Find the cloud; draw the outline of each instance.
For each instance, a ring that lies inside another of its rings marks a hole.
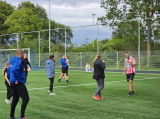
[[[93,19],[92,14],[96,14],[96,16],[94,18],[94,22],[96,25],[97,19],[97,18],[105,15],[106,14],[105,10],[100,7],[100,4],[101,0],[50,0],[50,13],[51,19],[56,21],[56,22],[64,24],[71,27],[84,26],[89,25],[93,25]],[[74,29],[74,35],[78,35],[74,37],[73,41],[78,42],[82,41],[82,39],[79,39],[79,41],[77,41],[77,38],[83,35],[84,37],[89,36],[90,36],[90,39],[93,39],[93,27],[89,27],[84,29],[84,27],[79,27],[79,31],[78,29]],[[49,0],[28,0],[31,2],[35,4],[39,4],[41,6],[45,9],[46,9],[47,14],[49,15]],[[103,39],[106,37],[111,38],[112,32],[112,30],[109,30],[108,26],[107,28],[99,28],[99,31],[101,34],[100,38]],[[15,6],[17,6],[24,0],[6,0],[6,2],[10,3]],[[88,36],[87,34],[88,32]],[[95,29],[96,31],[96,28]],[[90,41],[91,43],[91,40]]]

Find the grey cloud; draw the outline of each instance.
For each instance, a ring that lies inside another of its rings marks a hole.
[[[104,9],[100,8],[100,4],[101,0],[50,0],[51,10],[51,19],[55,20],[56,22],[71,26],[72,27],[80,26],[91,25],[93,24],[93,19],[92,15],[93,13],[96,14],[95,19],[95,25],[97,21],[97,17],[99,17],[104,16],[106,12],[105,11]],[[74,37],[73,41],[77,42],[81,42],[76,40],[79,38],[77,37],[81,36],[85,38],[87,36],[91,39],[92,39],[92,33],[93,27],[81,27],[77,29],[74,28]],[[100,40],[104,39],[106,37],[111,38],[112,32],[112,30],[109,30],[109,28],[100,27],[99,29],[100,37],[99,35]],[[45,9],[46,9],[47,14],[49,14],[49,0],[28,0],[31,2],[36,4],[37,3]],[[25,0],[6,0],[6,2],[10,3],[15,6],[19,6],[17,5],[24,1]],[[95,35],[96,33],[96,26],[95,28]],[[91,43],[92,40],[90,40]],[[82,39],[81,40],[82,42]]]

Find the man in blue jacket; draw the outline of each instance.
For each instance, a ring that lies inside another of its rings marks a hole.
[[[67,80],[67,63],[65,57],[65,55],[63,55],[63,57],[60,61],[62,68],[62,73],[58,81],[60,83],[62,82],[60,81],[64,74],[65,79],[67,83],[71,83]]]
[[[10,62],[10,66],[8,72],[9,70],[10,79],[10,83],[13,90],[13,100],[11,105],[10,118],[8,119],[15,119],[14,114],[16,106],[19,100],[19,96],[20,97],[23,99],[21,107],[21,115],[19,119],[26,119],[25,115],[24,115],[26,107],[29,101],[29,97],[27,89],[24,83],[25,83],[25,74],[23,64],[23,60],[22,60],[24,55],[24,51],[22,49],[18,49],[16,52],[16,56],[12,58],[12,60]]]

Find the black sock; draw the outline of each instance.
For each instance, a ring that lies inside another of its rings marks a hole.
[[[69,82],[67,79],[66,82]]]

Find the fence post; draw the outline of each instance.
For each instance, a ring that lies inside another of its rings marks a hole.
[[[118,69],[118,50],[117,52],[117,71]]]
[[[40,30],[39,32],[39,68],[40,66]]]
[[[81,66],[80,66],[82,69],[82,52],[80,52],[80,62]]]
[[[97,53],[99,53],[99,43],[98,45],[99,41],[98,43],[99,39],[98,28],[98,21],[97,23]]]
[[[18,48],[18,40],[19,42],[18,36],[18,32],[17,35],[17,50]]]

